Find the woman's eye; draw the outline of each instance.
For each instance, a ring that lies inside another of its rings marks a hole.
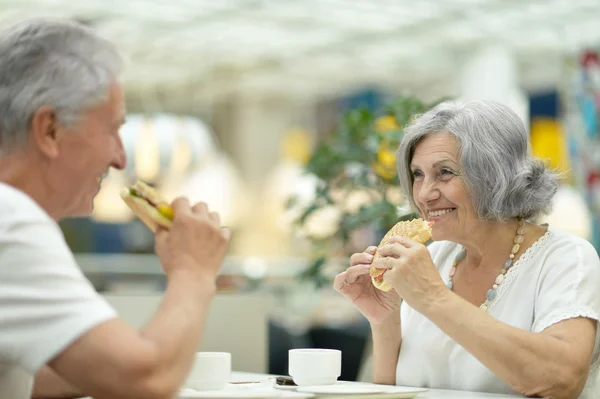
[[[455,176],[456,174],[455,172],[449,169],[443,169],[440,171],[440,175],[443,177]]]
[[[417,180],[416,179],[422,178],[422,176],[423,176],[421,171],[417,170],[416,170],[412,172],[413,178],[413,179]]]

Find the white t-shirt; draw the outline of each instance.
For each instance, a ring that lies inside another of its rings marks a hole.
[[[116,313],[94,289],[78,267],[58,225],[30,197],[8,185],[0,183],[0,399],[30,399],[33,376],[35,372],[83,334],[100,323],[116,317]]]
[[[600,260],[593,246],[583,239],[562,231],[551,228],[522,255],[508,272],[489,310],[490,315],[505,323],[528,331],[539,332],[556,323],[566,319],[582,316],[598,320],[600,315]],[[422,315],[404,303],[401,308],[402,332],[403,339],[396,375],[398,385],[419,386],[432,388],[514,394],[515,392],[468,352]],[[429,248],[432,258],[446,283],[448,280],[448,273],[456,256],[462,249],[460,245],[446,241],[432,243]],[[600,398],[600,386],[595,385],[598,376],[600,331],[598,332],[594,349],[593,363],[582,398]]]

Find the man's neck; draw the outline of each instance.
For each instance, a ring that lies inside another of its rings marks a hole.
[[[23,192],[30,197],[55,220],[58,221],[61,217],[56,210],[58,207],[52,205],[55,201],[53,200],[54,196],[52,190],[45,179],[41,172],[41,168],[22,154],[14,154],[0,157],[0,182],[7,184]]]

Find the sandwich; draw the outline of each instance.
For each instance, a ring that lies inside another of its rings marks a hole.
[[[171,227],[174,214],[173,210],[169,204],[155,189],[143,182],[138,180],[133,185],[128,188],[123,188],[120,194],[123,200],[148,228],[154,231],[160,226],[167,229]]]
[[[431,238],[431,227],[434,222],[427,222],[420,218],[419,218],[408,221],[402,221],[393,226],[386,234],[381,241],[378,248],[388,243],[392,236],[400,236],[405,237],[422,244],[427,243]],[[376,268],[371,263],[370,274],[373,285],[377,288],[386,292],[391,290],[392,286],[383,280],[383,276],[387,269],[383,268]],[[373,261],[382,257],[376,250]]]

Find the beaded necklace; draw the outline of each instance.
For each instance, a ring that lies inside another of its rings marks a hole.
[[[487,312],[491,304],[496,297],[498,287],[503,283],[506,274],[513,264],[515,255],[519,250],[524,238],[527,228],[524,219],[519,219],[518,226],[516,233],[508,260],[504,264],[491,289],[488,290],[486,294],[486,299],[484,303],[480,305],[480,309]],[[456,271],[458,264],[466,256],[466,250],[463,249],[456,257],[450,270],[448,281],[446,285],[448,289],[452,290],[453,286],[453,282],[452,279]]]

